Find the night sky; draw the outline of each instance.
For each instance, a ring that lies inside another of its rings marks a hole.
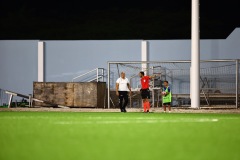
[[[191,39],[191,0],[148,0],[144,1],[140,0],[67,0],[43,0],[39,1],[29,0],[0,0],[0,39],[29,39],[52,40],[87,40],[92,39],[96,40],[109,39]],[[202,39],[222,39],[227,37],[236,27],[240,27],[240,0],[200,0],[200,35]]]

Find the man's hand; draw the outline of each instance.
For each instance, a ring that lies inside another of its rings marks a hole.
[[[130,90],[129,95],[132,96],[132,91],[131,92]]]
[[[153,78],[154,78],[158,75],[155,74],[150,77]]]
[[[116,90],[116,95],[119,96],[119,92],[117,91]]]

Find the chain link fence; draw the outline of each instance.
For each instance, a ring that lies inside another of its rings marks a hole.
[[[108,79],[108,89],[109,95],[108,100],[109,108],[118,107],[118,98],[115,94],[115,83],[118,77],[119,78],[122,71],[126,73],[126,77],[130,80],[131,86],[133,93],[130,98],[130,102],[128,107],[132,107],[136,108],[142,106],[142,103],[140,95],[140,87],[141,89],[140,80],[138,73],[141,71],[145,71],[147,75],[157,75],[154,79],[150,81],[151,99],[152,107],[162,107],[162,98],[160,93],[162,89],[163,85],[163,81],[167,80],[172,90],[172,106],[181,107],[190,107],[191,103],[190,84],[190,75],[191,61],[166,61],[164,62],[109,62],[108,65],[109,73],[111,73]],[[201,107],[222,107],[227,108],[231,107],[234,108],[238,106],[238,97],[240,69],[239,64],[239,60],[206,60],[200,62],[200,103]]]

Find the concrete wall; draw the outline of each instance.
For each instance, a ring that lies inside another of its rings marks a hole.
[[[240,59],[240,28],[236,28],[227,39],[213,40],[201,40],[200,43],[200,57],[202,60],[213,59]],[[149,40],[150,61],[158,61],[179,60],[191,60],[191,40]]]
[[[219,57],[222,59],[240,59],[240,28],[235,29],[230,35],[229,35],[225,41],[220,41],[223,43],[220,43],[220,48]]]
[[[107,68],[107,61],[141,61],[141,40],[108,40],[94,41],[89,41],[45,41],[45,57],[46,71],[45,75],[46,77],[46,81],[53,82],[57,82],[59,81],[64,82],[68,82],[72,80],[72,78],[98,67]]]
[[[37,45],[38,41],[36,40],[24,40],[16,41],[10,40],[12,41],[5,40],[7,41],[0,41],[0,88],[8,90],[12,90],[23,94],[27,94],[32,93],[33,87],[33,81],[37,81]]]

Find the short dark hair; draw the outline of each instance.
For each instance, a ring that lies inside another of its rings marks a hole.
[[[144,72],[142,71],[139,73],[144,76]]]
[[[164,82],[168,83],[168,81],[166,79]]]

